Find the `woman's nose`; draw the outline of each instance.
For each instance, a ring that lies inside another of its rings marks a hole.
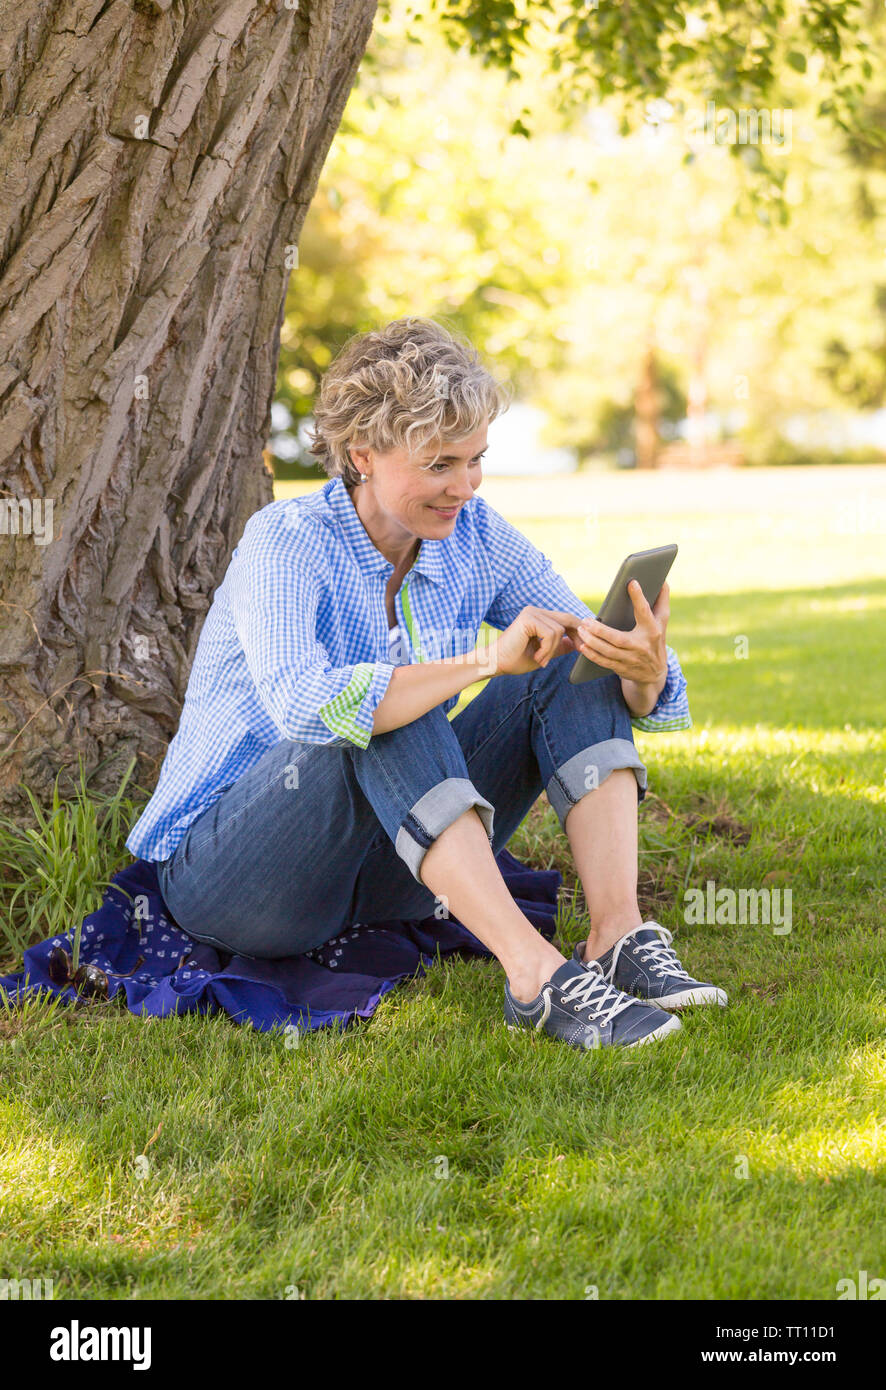
[[[453,503],[458,502],[464,502],[470,500],[473,496],[476,489],[471,483],[470,479],[466,479],[462,482],[457,484],[453,482],[453,489],[450,495],[452,497]]]

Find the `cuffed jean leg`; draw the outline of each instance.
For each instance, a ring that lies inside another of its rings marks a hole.
[[[568,680],[551,679],[541,684],[535,703],[537,730],[535,745],[548,799],[564,829],[567,815],[576,803],[604,782],[611,772],[625,768],[633,770],[637,784],[638,804],[645,798],[648,782],[647,770],[634,745],[630,713],[624,700],[619,677],[613,672],[591,683],[598,688],[591,694],[583,685],[571,685]],[[588,699],[594,699],[593,720],[583,725]],[[589,735],[586,741],[575,733],[583,727]],[[583,742],[583,746],[574,751],[576,742]],[[564,664],[572,657],[559,658]]]
[[[568,674],[575,655],[567,654],[551,661],[547,667],[520,675],[494,678],[449,722],[461,748],[471,786],[496,809],[492,852],[498,854],[507,844],[542,792],[546,791],[563,827],[570,808],[618,767],[631,767],[637,781],[639,801],[646,795],[646,770],[634,747],[632,726],[618,678],[614,675],[579,686],[569,685]],[[354,920],[368,922],[390,918],[423,918],[436,911],[437,899],[414,883],[386,834],[380,832],[360,868],[354,902]]]
[[[469,808],[476,807],[491,845],[493,839],[494,805],[479,793],[471,779],[460,744],[440,705],[416,720],[383,734],[373,736],[365,750],[355,750],[352,756],[355,777],[400,857],[417,883],[421,884],[421,867],[425,854],[440,834]]]
[[[531,792],[534,774],[538,779],[538,792],[544,790],[563,828],[571,807],[619,768],[631,768],[637,781],[638,803],[644,799],[648,783],[646,768],[635,748],[630,714],[616,673],[579,685],[571,685],[567,677],[575,658],[571,652],[552,659],[545,668],[518,676],[493,678],[454,720],[473,784],[499,808],[499,817],[510,813],[514,787],[519,788],[517,814]]]

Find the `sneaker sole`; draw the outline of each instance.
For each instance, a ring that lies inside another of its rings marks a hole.
[[[675,1011],[688,1007],[696,1007],[708,1004],[716,1004],[722,1007],[727,1006],[728,998],[725,991],[715,986],[709,986],[694,990],[689,990],[662,998],[649,998],[643,997],[643,1002],[654,1004],[666,1012]]]
[[[675,1017],[670,1017],[658,1027],[646,1035],[630,1043],[618,1044],[607,1044],[608,1047],[621,1047],[627,1049],[660,1039],[672,1033],[678,1032],[683,1028],[679,1019]],[[530,1030],[523,1027],[505,1022],[505,1027],[511,1031],[525,1032]],[[584,1051],[600,1050],[599,1046],[589,1048],[575,1049]],[[564,1041],[561,1039],[551,1039],[555,1041]]]
[[[632,996],[644,1003],[654,1005],[666,1012],[677,1011],[683,1008],[713,1003],[725,1008],[728,1003],[728,996],[723,989],[713,986],[703,986],[697,989],[685,991],[681,993],[668,996],[666,1000],[635,994],[631,991]],[[585,964],[579,960],[579,964]]]
[[[629,1048],[639,1046],[654,1041],[681,1030],[682,1025],[679,1019],[675,1017],[669,1017],[663,1025],[631,1043],[620,1045]]]

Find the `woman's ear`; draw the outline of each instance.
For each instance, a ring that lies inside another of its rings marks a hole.
[[[370,451],[368,446],[360,445],[349,445],[348,450],[349,456],[354,466],[361,472],[365,472]]]

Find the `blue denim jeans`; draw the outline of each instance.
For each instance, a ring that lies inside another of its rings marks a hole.
[[[629,712],[614,672],[581,686],[568,683],[573,653],[553,657],[546,668],[520,675],[494,677],[451,721],[439,705],[402,727],[372,737],[365,750],[343,739],[324,745],[285,740],[274,746],[191,824],[173,856],[158,866],[161,892],[175,920],[188,935],[236,955],[272,959],[313,950],[355,923],[430,917],[439,901],[420,880],[422,859],[437,837],[469,808],[475,806],[496,855],[507,843],[544,789],[563,827],[570,808],[618,767],[634,769],[640,802],[647,788],[646,769],[635,749]]]

